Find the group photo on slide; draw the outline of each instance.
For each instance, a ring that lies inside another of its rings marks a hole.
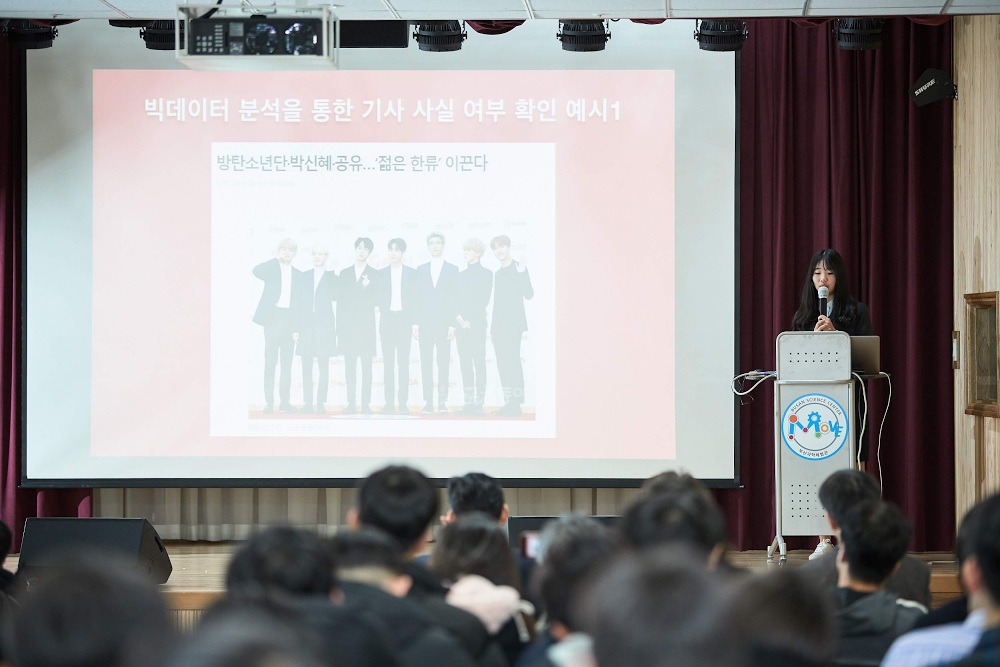
[[[373,414],[373,367],[381,366],[374,398],[378,416],[400,416],[525,417],[526,383],[522,359],[522,341],[529,329],[524,303],[535,296],[526,262],[511,257],[511,238],[503,233],[487,241],[496,269],[486,268],[484,241],[473,237],[461,243],[462,262],[458,265],[445,260],[446,237],[438,231],[425,237],[426,251],[411,254],[429,260],[413,267],[405,238],[391,238],[375,255],[375,241],[365,236],[354,240],[354,261],[337,271],[331,266],[329,246],[317,242],[303,249],[309,263],[295,261],[300,251],[294,238],[278,240],[274,257],[254,266],[251,274],[263,284],[252,321],[263,329],[263,378],[264,406],[251,406],[251,415],[326,415],[328,403],[342,415]],[[458,410],[449,411],[452,361],[457,357],[460,374]],[[294,396],[292,390],[295,361],[300,363]],[[411,393],[418,407],[411,413]],[[497,370],[487,374],[488,363]],[[488,394],[495,404],[487,405]]]

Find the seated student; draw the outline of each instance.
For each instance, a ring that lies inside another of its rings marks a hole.
[[[729,580],[704,571],[703,555],[677,545],[624,554],[605,567],[593,588],[585,597],[583,626],[593,638],[594,654],[598,667],[743,667],[746,650],[745,635],[738,626],[726,625],[726,609],[730,601],[723,583]]]
[[[475,664],[453,637],[437,626],[418,604],[404,598],[412,583],[411,578],[403,573],[403,561],[397,544],[385,534],[375,528],[363,528],[356,531],[341,531],[331,540],[338,582],[348,608],[365,612],[379,621],[398,652],[401,667],[418,667],[429,665],[440,667],[473,667]]]
[[[637,501],[626,510],[618,527],[625,547],[639,550],[671,544],[682,544],[702,554],[709,569],[715,569],[722,561],[726,548],[727,541],[725,519],[717,505],[700,493],[690,492],[647,496]]]
[[[382,530],[397,543],[404,557],[404,573],[413,579],[406,597],[418,603],[437,625],[452,634],[479,665],[503,665],[506,661],[500,648],[493,640],[480,620],[468,612],[448,604],[445,598],[448,591],[439,578],[414,560],[426,547],[431,531],[431,524],[440,509],[437,490],[429,479],[417,470],[406,466],[388,466],[373,473],[360,484],[357,496],[357,506],[348,513],[348,522],[351,528],[370,527]]]
[[[860,471],[845,469],[834,473],[825,480],[818,491],[819,499],[826,512],[834,536],[840,541],[840,527],[843,516],[849,509],[867,501],[879,500],[881,495],[877,484],[872,476]],[[899,566],[886,583],[886,589],[902,598],[915,601],[926,607],[930,606],[930,567],[926,562],[906,555]],[[801,566],[802,571],[813,578],[822,586],[832,589],[837,586],[837,549],[835,548]]]
[[[962,565],[962,578],[970,599],[970,605],[985,612],[983,633],[978,643],[968,656],[952,664],[952,667],[996,667],[1000,662],[1000,494],[995,494],[980,503],[980,514],[977,520],[970,555]]]
[[[734,624],[741,624],[748,637],[749,647],[748,667],[824,667],[830,664],[836,651],[837,633],[834,608],[827,592],[796,570],[781,569],[741,580],[732,595],[733,602],[728,611]]]
[[[450,508],[449,512],[441,517],[442,524],[446,525],[454,521],[456,517],[473,512],[481,512],[493,518],[501,526],[506,526],[510,513],[509,505],[505,501],[503,488],[495,478],[482,473],[472,472],[462,476],[449,479],[447,486],[447,492]],[[535,560],[522,555],[518,545],[513,545],[516,560],[518,564],[522,585],[526,587],[531,578],[531,573],[535,564]]]
[[[982,582],[978,579],[970,582],[973,587],[971,591],[963,575],[965,561],[971,556],[971,551],[978,528],[977,524],[983,502],[971,508],[963,519],[956,539],[955,552],[958,560],[961,586],[965,594],[962,598],[928,613],[914,625],[914,630],[898,638],[891,647],[882,662],[882,666],[905,667],[921,667],[942,664],[968,655],[979,641],[986,621],[986,613],[981,592]],[[927,618],[936,615],[945,621],[928,623]]]
[[[64,567],[53,568],[52,574],[43,575],[21,599],[21,608],[4,643],[4,651],[11,664],[21,667],[154,667],[164,664],[176,642],[176,635],[168,615],[166,603],[156,587],[135,575],[115,568],[105,560],[101,563],[69,563]]]
[[[560,667],[573,664],[590,656],[592,649],[591,637],[580,631],[577,607],[585,587],[616,554],[617,547],[614,533],[592,518],[579,515],[566,515],[544,526],[539,542],[544,546],[544,561],[537,569],[538,586],[547,624],[536,641],[522,652],[516,667]]]
[[[234,554],[226,575],[227,598],[207,612],[203,623],[213,622],[216,616],[224,616],[234,608],[252,607],[262,614],[270,615],[275,623],[287,623],[299,632],[299,640],[315,658],[332,667],[343,664],[374,667],[399,664],[395,651],[376,621],[334,602],[343,600],[337,587],[334,562],[328,546],[316,535],[304,530],[284,526],[270,528],[255,535]]]
[[[533,638],[531,631],[534,610],[531,604],[521,601],[519,572],[505,534],[492,517],[474,512],[463,515],[443,529],[430,561],[430,570],[451,586],[446,597],[448,603],[465,610],[479,618],[503,650],[509,663],[514,664],[523,649]]]
[[[170,667],[323,667],[323,663],[317,659],[302,645],[300,634],[287,624],[278,622],[270,615],[251,606],[230,608],[223,613],[217,613],[210,622],[200,624],[193,635],[186,640],[169,662]]]
[[[900,598],[885,587],[886,581],[903,559],[912,534],[910,523],[895,506],[883,501],[866,501],[850,509],[840,518],[841,543],[837,558],[838,584],[835,597],[840,640],[835,664],[850,665],[878,665],[894,640],[911,629],[919,617],[926,613],[926,608],[918,603]]]
[[[4,562],[9,555],[13,544],[13,535],[11,530],[7,524],[0,520],[0,592],[6,592],[8,588],[15,578],[15,574],[6,569],[2,568]]]

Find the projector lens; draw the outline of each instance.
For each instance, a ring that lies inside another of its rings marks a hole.
[[[277,31],[273,26],[263,23],[259,23],[251,26],[247,29],[245,40],[246,48],[249,53],[261,55],[272,54],[277,50],[279,42]]]
[[[310,55],[315,53],[319,42],[319,39],[313,27],[297,22],[289,26],[284,32],[285,44],[285,48],[288,53],[292,55]]]

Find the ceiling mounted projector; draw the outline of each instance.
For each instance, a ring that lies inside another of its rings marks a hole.
[[[182,5],[177,8],[182,24],[186,25],[187,43],[177,44],[177,58],[191,69],[240,70],[283,69],[290,70],[335,68],[336,41],[334,35],[337,27],[328,8],[319,6],[250,8],[246,5],[236,6],[214,5]]]

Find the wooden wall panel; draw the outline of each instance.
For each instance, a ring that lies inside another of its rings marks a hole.
[[[964,293],[1000,290],[1000,16],[961,16],[954,19],[954,71],[959,93],[954,116],[954,327],[961,332],[962,366],[955,374],[955,421],[956,509],[958,519],[987,491],[1000,489],[1000,426],[997,419],[967,416],[964,412],[966,399],[965,376],[967,336]]]

